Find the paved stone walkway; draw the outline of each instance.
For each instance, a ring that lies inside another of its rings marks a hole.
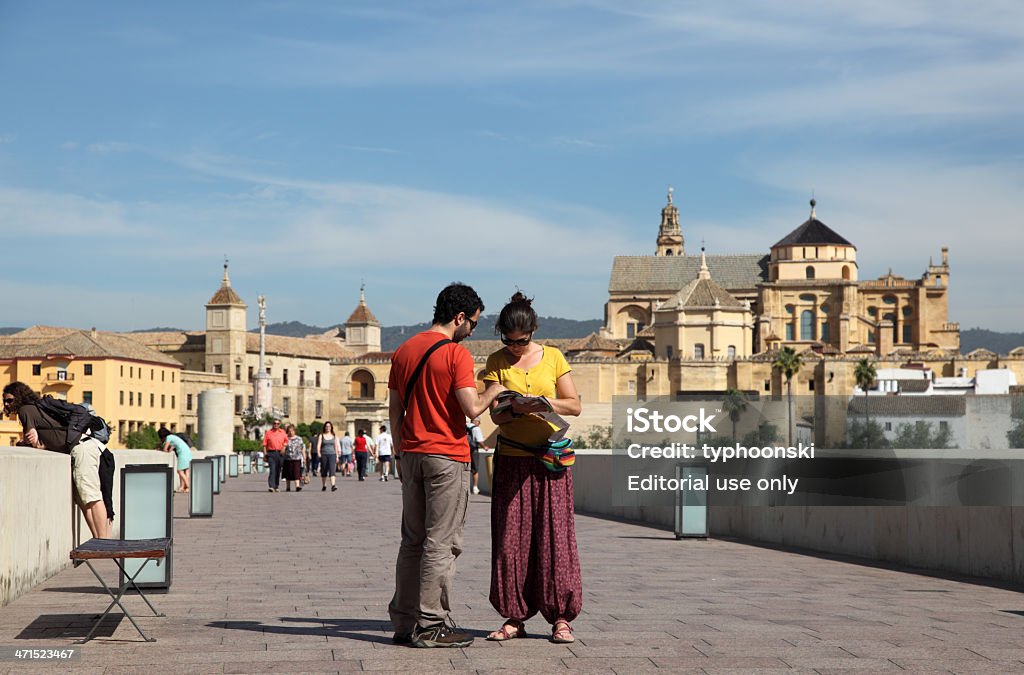
[[[145,617],[145,606],[133,595],[127,601],[158,642],[144,644],[127,620],[111,621],[101,638],[85,645],[75,673],[215,673],[387,671],[413,673],[464,671],[548,673],[569,670],[626,673],[653,671],[695,673],[740,672],[1024,672],[1024,595],[1013,591],[767,549],[729,541],[678,541],[664,531],[587,517],[577,517],[586,596],[583,615],[575,622],[578,642],[567,646],[547,642],[549,628],[538,618],[527,623],[531,638],[494,644],[481,638],[501,623],[487,601],[489,570],[489,503],[485,497],[473,497],[458,577],[455,618],[480,636],[469,649],[423,650],[391,646],[386,606],[391,596],[400,507],[399,484],[342,480],[339,492],[267,493],[263,476],[230,478],[216,502],[214,519],[188,519],[185,498],[176,497],[174,575],[171,593],[153,597],[167,618]],[[66,570],[0,611],[0,645],[62,648],[84,633],[90,618],[107,604],[85,566]],[[0,663],[0,672],[40,671],[48,668]],[[112,582],[114,565],[104,566]]]

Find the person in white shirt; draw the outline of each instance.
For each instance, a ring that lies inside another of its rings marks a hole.
[[[391,465],[393,441],[392,436],[387,432],[387,427],[382,425],[379,429],[379,434],[376,439],[376,449],[377,461],[379,462],[381,473],[380,482],[388,482]]]
[[[479,474],[477,464],[477,449],[489,450],[484,441],[484,437],[480,427],[480,418],[478,417],[472,420],[471,424],[467,425],[467,435],[471,451],[472,494],[479,494],[478,479]]]

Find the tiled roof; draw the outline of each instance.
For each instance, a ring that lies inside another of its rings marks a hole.
[[[609,284],[609,292],[675,292],[696,278],[700,269],[701,256],[615,256]],[[706,255],[707,264],[712,278],[728,291],[753,290],[757,284],[767,281],[768,256],[761,254],[746,255]]]
[[[851,354],[873,354],[877,351],[874,346],[866,344],[862,344],[854,347],[846,351]]]
[[[66,335],[77,331],[78,329],[62,327],[46,326],[35,325],[13,334],[7,337],[18,339],[45,339],[47,340]]]
[[[365,303],[365,301],[361,301],[346,321],[345,325],[358,324],[364,324],[381,325]]]
[[[125,335],[136,341],[153,348],[170,347],[180,347],[189,346],[201,349],[205,349],[205,333],[200,331],[157,331],[155,332],[146,332],[130,333]]]
[[[570,341],[565,347],[566,352],[599,351],[603,351],[616,353],[621,349],[620,345],[617,341],[599,336],[595,331],[586,337]]]
[[[270,335],[265,335],[265,353],[290,356],[295,356],[324,359],[341,359],[353,356],[351,352],[338,344],[332,341]],[[258,353],[260,346],[260,337],[258,333],[246,333],[246,350],[250,353]]]
[[[717,307],[737,309],[743,309],[745,306],[712,279],[699,278],[691,281],[658,308],[667,310],[691,308],[712,308]]]
[[[902,393],[915,393],[920,394],[926,392],[931,385],[931,381],[924,379],[918,379],[914,380],[900,380],[899,388]]]
[[[854,247],[854,245],[816,218],[812,217],[803,223],[778,242],[771,247],[775,248],[780,246],[799,245],[837,245]]]
[[[79,358],[121,358],[165,365],[182,367],[180,362],[127,336],[120,334],[67,329],[63,335],[44,341],[36,339],[9,339],[0,344],[0,358],[34,358],[50,355],[66,354]]]
[[[500,340],[494,339],[467,339],[459,343],[470,351],[474,357],[486,357],[504,347]],[[575,341],[574,339],[566,339],[562,338],[550,339],[537,338],[536,342],[542,345],[555,347],[565,354],[569,344]]]
[[[848,414],[864,416],[866,406],[868,415],[887,416],[949,417],[965,415],[966,406],[965,396],[957,395],[918,396],[913,395],[877,395],[865,397],[855,395],[848,404]]]
[[[245,305],[239,295],[229,286],[222,286],[212,297],[207,305]]]
[[[653,354],[655,353],[655,348],[652,343],[642,338],[636,338],[633,342],[628,345],[622,352],[623,355],[633,352],[643,351]]]

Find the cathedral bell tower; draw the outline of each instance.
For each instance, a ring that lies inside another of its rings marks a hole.
[[[678,209],[673,203],[673,188],[669,186],[667,196],[667,203],[661,212],[661,221],[657,243],[656,256],[680,256],[685,255],[684,246],[684,238],[680,227]]]

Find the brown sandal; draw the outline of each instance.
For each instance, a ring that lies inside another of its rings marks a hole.
[[[498,630],[489,634],[486,639],[492,641],[502,641],[519,638],[526,638],[525,623],[509,619]]]
[[[552,629],[552,634],[551,641],[554,643],[564,644],[573,643],[575,639],[572,628],[568,621],[559,619],[555,622]]]

